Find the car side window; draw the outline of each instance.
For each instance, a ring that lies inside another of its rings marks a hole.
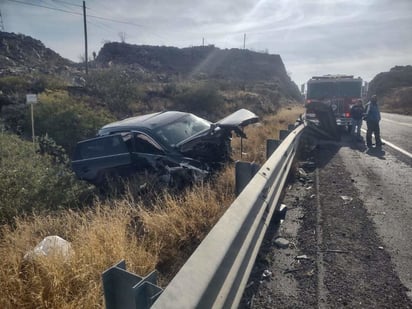
[[[160,155],[165,153],[163,149],[160,145],[151,138],[145,134],[139,132],[135,132],[134,138],[135,144],[135,148],[136,152],[152,154],[156,154]]]
[[[129,152],[125,143],[120,135],[113,135],[111,136],[107,136],[100,138],[94,139],[81,144],[78,148],[76,157],[79,159],[87,159],[91,158],[107,156],[121,154]]]

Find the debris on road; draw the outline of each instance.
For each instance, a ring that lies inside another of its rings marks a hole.
[[[272,274],[272,272],[266,269],[267,270],[264,270],[263,274],[262,272],[262,277],[266,279],[267,278],[269,278]]]
[[[290,243],[289,241],[281,237],[279,237],[274,240],[274,244],[278,247],[284,249],[289,247],[289,243]]]
[[[345,250],[331,249],[328,249],[324,250],[320,250],[320,252],[329,253],[349,253],[349,251]]]
[[[341,196],[341,198],[345,203],[346,204],[350,203],[353,199],[352,197],[346,196]]]
[[[299,260],[310,260],[310,258],[305,254],[306,255],[302,255],[296,256],[296,258],[294,259]]]

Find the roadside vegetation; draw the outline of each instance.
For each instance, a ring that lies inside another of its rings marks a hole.
[[[396,66],[392,68],[387,72],[378,73],[369,84],[368,95],[369,97],[375,93],[378,97],[378,101],[382,111],[407,115],[412,115],[412,102],[411,98],[412,92],[412,68],[411,64],[406,66]]]
[[[265,139],[278,137],[279,130],[294,122],[302,110],[298,108],[280,108],[281,104],[287,104],[287,99],[279,96],[279,100],[269,104],[270,99],[276,98],[276,86],[270,92],[271,98],[250,87],[203,81],[159,83],[136,77],[136,82],[117,87],[93,89],[108,79],[115,84],[121,82],[114,77],[103,74],[85,88],[67,89],[47,84],[39,97],[39,103],[35,105],[36,143],[29,140],[31,133],[27,107],[16,103],[3,105],[0,138],[0,259],[0,308],[89,308],[104,307],[101,273],[122,259],[126,260],[128,271],[144,276],[155,268],[160,272],[160,285],[166,285],[224,212],[234,199],[234,166],[230,163],[210,181],[188,187],[181,192],[151,187],[148,179],[146,192],[142,192],[133,180],[126,184],[126,192],[102,196],[94,187],[76,179],[70,168],[70,154],[76,141],[93,135],[100,126],[107,122],[134,114],[167,109],[177,109],[195,112],[214,121],[244,106],[261,115],[261,123],[246,128],[247,139],[243,141],[242,155],[239,138],[233,138],[233,158],[262,163],[265,159]],[[23,257],[45,237],[56,234],[71,243],[72,254],[65,258],[55,255],[27,260]],[[131,91],[127,104],[119,105],[123,98],[121,92]],[[22,114],[15,114],[12,110],[20,110]]]

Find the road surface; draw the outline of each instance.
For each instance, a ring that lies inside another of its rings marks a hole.
[[[285,221],[276,232],[269,233],[257,261],[242,303],[243,308],[412,308],[412,166],[409,158],[388,145],[383,146],[383,151],[369,150],[362,144],[353,144],[347,135],[340,143],[321,143],[308,158],[316,162],[316,170],[307,170],[308,176],[302,181],[297,181],[288,189],[284,202],[289,208]],[[382,113],[382,137],[390,143],[412,154],[411,137],[412,132],[411,117]],[[288,248],[280,249],[273,245],[273,239],[279,236],[291,241]],[[270,280],[261,274],[271,273]]]
[[[381,113],[381,120],[380,124],[381,132],[381,137],[386,140],[400,148],[412,154],[412,141],[411,137],[412,129],[412,116],[401,115],[395,114],[385,113]],[[366,124],[365,122],[363,128],[366,129]]]

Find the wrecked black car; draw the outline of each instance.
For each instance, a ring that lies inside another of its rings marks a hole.
[[[170,182],[179,177],[192,181],[203,178],[212,171],[217,169],[224,163],[230,160],[232,132],[244,138],[243,127],[258,121],[258,117],[253,113],[245,109],[241,109],[217,122],[213,123],[189,113],[174,111],[161,112],[129,118],[106,125],[99,130],[97,137],[79,142],[76,147],[71,167],[79,178],[99,186],[109,177],[126,177],[141,172],[150,172],[156,174],[166,182]]]

